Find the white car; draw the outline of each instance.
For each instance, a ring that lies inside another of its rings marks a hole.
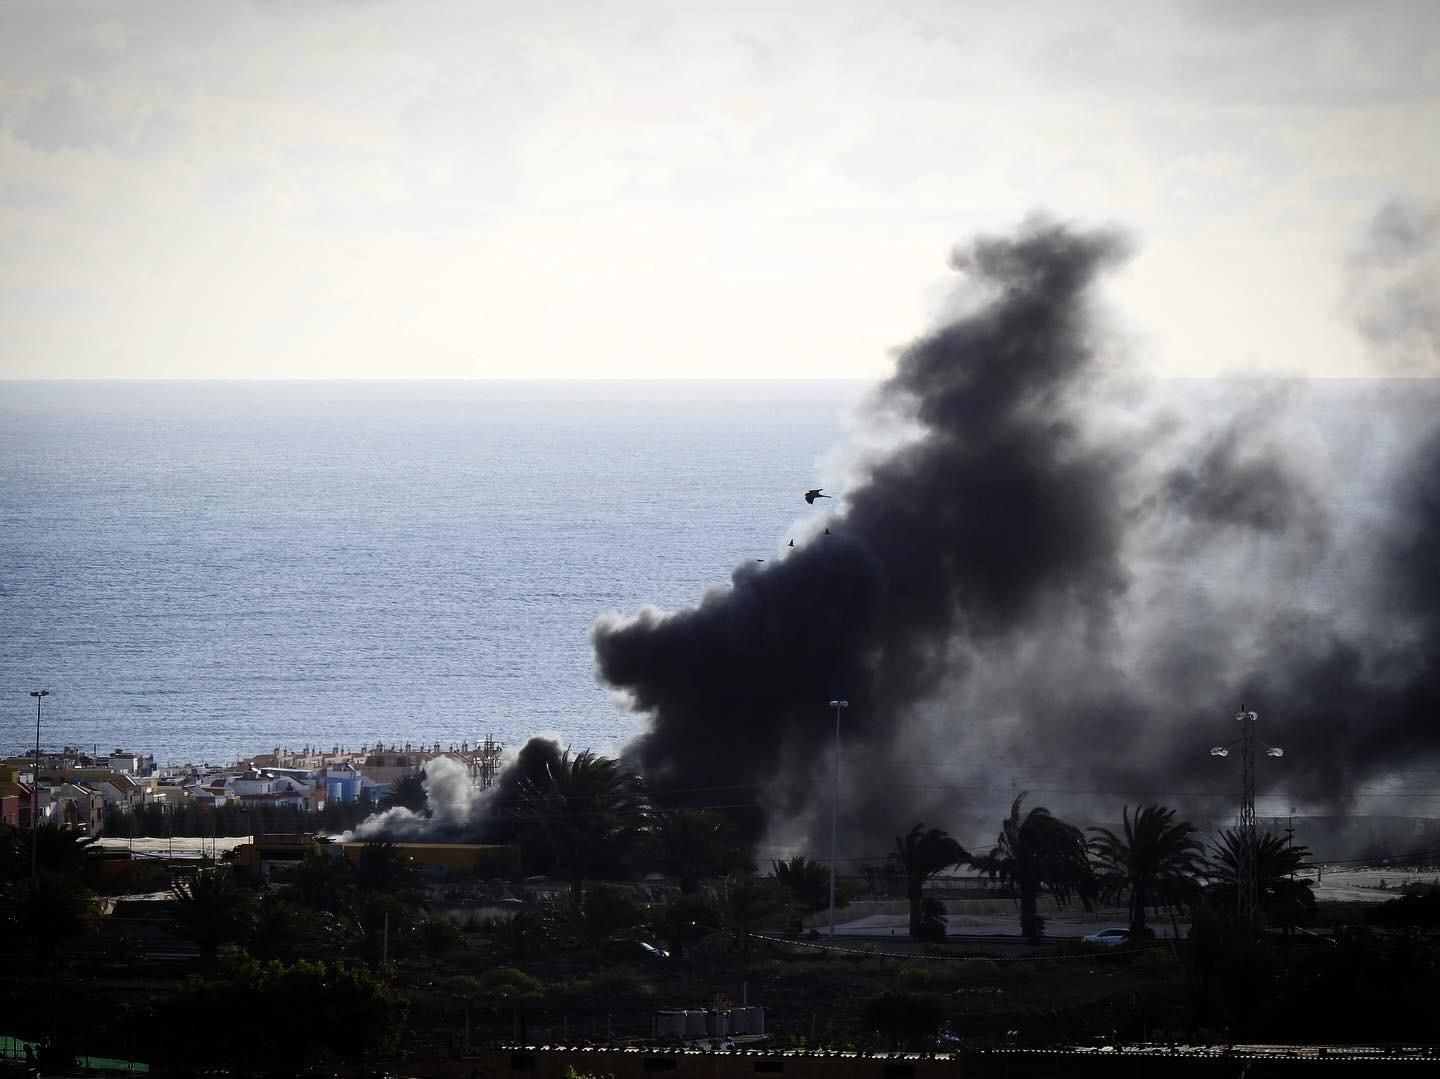
[[[1095,933],[1087,935],[1082,939],[1088,943],[1115,946],[1127,944],[1130,939],[1130,930],[1126,928],[1108,928]]]

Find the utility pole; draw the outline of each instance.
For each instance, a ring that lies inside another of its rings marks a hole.
[[[47,689],[30,690],[30,696],[36,700],[36,735],[34,773],[32,777],[32,806],[30,843],[31,849],[32,888],[38,886],[38,847],[40,763],[41,759],[40,738],[42,702],[51,692]]]
[[[833,755],[832,796],[832,828],[830,862],[828,932],[833,945],[835,935],[835,898],[837,867],[838,809],[838,778],[840,747],[840,727],[841,713],[849,704],[848,700],[838,698],[830,700],[829,705],[835,712],[835,729]]]
[[[1210,750],[1212,756],[1227,757],[1231,749],[1238,744],[1241,752],[1241,803],[1238,832],[1239,844],[1237,874],[1237,913],[1243,923],[1254,929],[1259,911],[1258,881],[1256,871],[1257,839],[1255,813],[1255,750],[1258,743],[1253,729],[1258,715],[1242,706],[1235,718],[1242,725],[1239,738]],[[1266,756],[1283,757],[1281,748],[1265,745]]]

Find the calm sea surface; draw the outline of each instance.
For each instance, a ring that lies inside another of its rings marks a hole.
[[[847,418],[865,388],[857,384],[229,383],[0,383],[0,751],[17,752],[35,739],[32,688],[48,686],[42,744],[149,750],[165,761],[227,760],[279,746],[472,741],[490,734],[512,744],[537,731],[555,731],[578,747],[614,747],[639,729],[595,680],[588,633],[597,614],[690,604],[743,560],[774,555],[803,511],[802,491],[826,480],[820,458],[842,438]]]

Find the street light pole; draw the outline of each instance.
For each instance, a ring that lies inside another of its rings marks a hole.
[[[837,867],[838,807],[838,777],[840,746],[839,742],[841,711],[849,706],[846,699],[834,699],[829,702],[829,707],[835,710],[835,729],[833,759],[832,792],[832,829],[830,859],[829,890],[829,935],[833,944],[835,933],[835,898]]]
[[[48,689],[30,690],[30,696],[36,700],[37,711],[34,773],[32,777],[32,808],[30,841],[32,858],[32,887],[38,884],[38,793],[39,781],[41,714],[43,699],[51,693]]]
[[[1211,749],[1211,756],[1226,757],[1235,745],[1241,746],[1241,805],[1238,831],[1240,844],[1237,869],[1237,913],[1247,926],[1254,928],[1260,908],[1256,860],[1257,836],[1255,805],[1255,758],[1257,745],[1264,746],[1267,757],[1283,757],[1283,749],[1259,742],[1254,733],[1254,725],[1258,717],[1256,712],[1242,706],[1235,718],[1241,725],[1241,736],[1231,742]]]

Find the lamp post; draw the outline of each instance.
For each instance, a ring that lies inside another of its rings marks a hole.
[[[1258,743],[1253,731],[1258,714],[1242,706],[1235,719],[1241,723],[1241,736],[1224,745],[1213,747],[1209,754],[1218,757],[1228,757],[1231,748],[1238,744],[1241,748],[1242,797],[1238,832],[1240,841],[1237,887],[1237,910],[1240,918],[1253,929],[1259,904],[1256,858],[1255,781],[1255,752],[1257,744],[1264,746],[1267,756],[1278,758],[1283,756],[1283,750],[1279,747]]]
[[[36,735],[34,773],[32,777],[32,812],[31,821],[32,887],[38,883],[38,794],[39,780],[41,715],[43,699],[51,693],[48,689],[30,690],[30,696],[36,700]]]
[[[830,862],[829,897],[829,933],[832,943],[835,935],[835,896],[837,864],[838,810],[838,775],[840,746],[839,742],[841,711],[849,706],[846,699],[832,699],[828,704],[835,712],[835,729],[833,759],[832,792],[832,828]]]

